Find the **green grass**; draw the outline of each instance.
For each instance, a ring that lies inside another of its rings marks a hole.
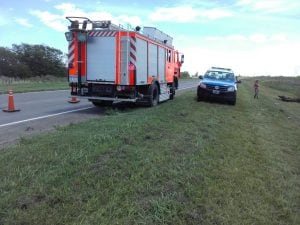
[[[300,98],[300,77],[287,77],[289,78],[283,77],[262,77],[262,79],[261,80],[263,85],[271,88],[285,92],[289,94],[297,97]]]
[[[59,90],[69,89],[68,88],[68,82],[65,80],[61,81],[38,81],[40,82],[34,81],[18,82],[14,82],[10,84],[4,83],[5,82],[0,83],[0,94],[3,93],[7,93],[11,88],[15,93],[19,92],[23,92],[40,91]]]
[[[216,103],[200,102],[195,101],[195,91],[186,93],[156,107],[128,109],[123,111],[109,110],[105,116],[98,119],[57,129],[57,131],[22,140],[18,145],[1,151],[0,160],[0,224],[226,224],[230,225],[253,224],[300,224],[300,148],[300,109],[299,104],[278,101],[275,96],[281,92],[262,85],[259,100],[254,100],[252,94],[252,80],[240,84],[237,106]]]

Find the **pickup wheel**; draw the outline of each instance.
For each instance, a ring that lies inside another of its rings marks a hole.
[[[152,84],[149,89],[149,105],[150,107],[155,106],[158,104],[159,100],[159,95],[158,88],[156,84]]]
[[[232,105],[236,105],[236,99],[234,99],[228,102],[230,103],[228,104]]]
[[[232,99],[230,99],[229,104],[231,105],[235,105],[236,103],[236,92],[235,92]]]
[[[203,100],[203,97],[198,95],[197,98],[198,103],[199,102]]]

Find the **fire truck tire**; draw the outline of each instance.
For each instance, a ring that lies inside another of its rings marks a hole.
[[[175,96],[175,92],[176,88],[175,89],[175,85],[174,81],[171,85],[169,99],[172,100],[173,100]]]
[[[174,77],[175,89],[178,89],[178,85],[179,86],[177,77]]]
[[[93,103],[92,101],[93,105],[98,107],[111,106],[113,102],[111,101],[93,101]]]
[[[155,106],[158,104],[159,100],[159,95],[158,88],[156,84],[152,84],[149,89],[149,105],[150,107]]]

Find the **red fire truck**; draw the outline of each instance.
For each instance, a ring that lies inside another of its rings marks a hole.
[[[131,102],[153,106],[163,101],[174,98],[175,93],[180,75],[180,69],[184,59],[184,55],[179,53],[172,45],[172,38],[154,27],[144,27],[142,32],[140,26],[134,29],[126,28],[112,24],[111,21],[93,21],[84,17],[66,17],[70,22],[69,31],[65,33],[66,38],[69,43],[68,64],[68,78],[71,89],[71,95],[87,99],[97,106],[109,105],[115,102]]]

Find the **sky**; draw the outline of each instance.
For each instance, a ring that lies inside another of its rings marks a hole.
[[[151,0],[147,1],[139,0],[110,0],[104,1],[80,0],[0,0],[0,47],[10,47],[14,44],[26,43],[31,44],[44,44],[59,49],[65,53],[67,52],[67,44],[64,34],[67,30],[69,23],[64,17],[69,16],[85,16],[92,20],[110,20],[116,24],[136,26],[150,26],[155,27],[172,37],[174,47],[185,55],[185,62],[181,71],[188,71],[191,75],[202,74],[211,66],[217,66],[231,68],[238,74],[245,76],[257,76],[261,75],[280,76],[300,76],[300,0],[172,0]]]

